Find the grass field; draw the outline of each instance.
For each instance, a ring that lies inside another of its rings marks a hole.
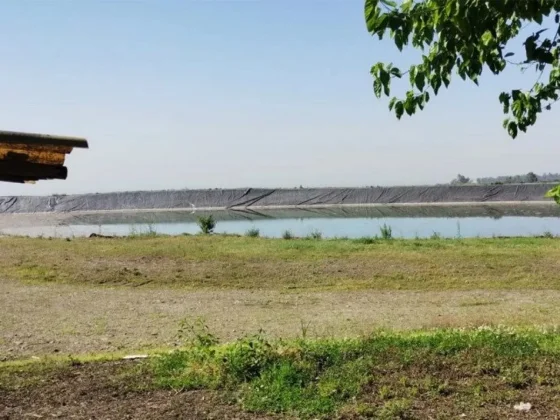
[[[558,259],[560,240],[542,238],[419,240],[382,240],[371,238],[351,240],[290,240],[219,236],[189,236],[185,237],[152,237],[105,239],[56,239],[0,238],[0,272],[6,277],[31,283],[56,283],[121,286],[180,287],[191,289],[346,290],[360,289],[429,291],[436,290],[560,289],[560,263]]]
[[[168,237],[151,235],[126,238],[39,239],[0,237],[0,305],[3,309],[0,325],[0,418],[59,417],[87,418],[94,412],[98,417],[137,418],[435,418],[549,418],[560,418],[559,339],[554,326],[560,324],[559,240],[551,238],[385,240],[365,238],[355,240],[275,239],[223,236],[192,236]],[[160,356],[136,362],[108,359],[139,350]],[[513,405],[525,400],[534,406],[527,414],[514,411]],[[186,349],[168,353],[169,348]]]
[[[560,351],[560,338],[555,332],[521,332],[485,328],[469,331],[445,330],[428,333],[380,333],[356,339],[271,341],[261,335],[246,338],[227,345],[216,346],[211,335],[204,329],[197,329],[184,350],[162,353],[142,362],[83,362],[78,359],[46,363],[13,364],[0,370],[0,407],[9,418],[30,416],[38,418],[55,413],[59,417],[85,418],[93,413],[121,418],[266,418],[377,418],[381,419],[520,418],[554,419],[560,417],[560,365],[557,361]],[[532,404],[529,412],[517,412],[514,407],[521,402]]]

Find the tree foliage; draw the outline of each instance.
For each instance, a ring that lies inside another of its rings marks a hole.
[[[448,87],[454,73],[477,84],[480,77],[485,68],[494,74],[500,74],[510,65],[517,65],[524,69],[533,67],[537,70],[536,81],[529,90],[515,89],[501,93],[498,98],[506,118],[503,125],[514,139],[520,131],[525,131],[536,122],[538,114],[547,109],[559,98],[560,84],[560,68],[558,44],[560,33],[560,18],[557,13],[560,9],[560,0],[403,0],[398,4],[390,0],[365,0],[365,17],[368,31],[381,39],[388,33],[398,49],[410,46],[423,52],[421,61],[404,71],[390,63],[376,63],[371,67],[375,96],[390,96],[392,79],[408,76],[410,87],[403,98],[391,97],[389,107],[400,120],[404,113],[411,115],[425,107],[433,95],[437,95],[442,87]],[[524,41],[524,56],[513,61],[514,54],[509,48],[527,22],[539,25],[540,29],[532,33]],[[542,28],[545,18],[554,14],[555,28]]]
[[[462,185],[467,184],[471,182],[471,179],[461,174],[458,174],[456,178],[453,180],[451,182],[452,185]]]
[[[539,181],[538,176],[533,172],[529,172],[526,176],[526,182],[531,183],[535,183]]]
[[[549,110],[559,98],[560,84],[560,15],[560,0],[404,0],[397,2],[390,0],[365,0],[365,18],[368,31],[381,40],[387,34],[401,52],[407,46],[422,52],[420,61],[403,70],[390,63],[378,62],[372,66],[373,87],[376,97],[391,96],[391,86],[394,79],[408,78],[409,89],[403,97],[390,97],[389,106],[399,120],[404,114],[411,115],[424,108],[428,103],[443,87],[448,88],[455,74],[464,80],[469,80],[476,84],[484,70],[498,75],[511,65],[518,66],[524,71],[531,68],[536,69],[535,80],[531,88],[526,90],[517,88],[500,93],[498,99],[506,116],[502,124],[512,138],[536,123],[538,115],[544,110]],[[520,32],[529,24],[538,28],[524,39],[519,40]],[[524,46],[522,57],[515,57],[514,49],[517,41]],[[550,27],[544,27],[545,19],[554,16],[554,24],[550,19]]]

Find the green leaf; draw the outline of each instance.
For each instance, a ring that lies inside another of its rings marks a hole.
[[[542,14],[537,14],[534,19],[539,25],[542,24],[543,18]]]
[[[499,96],[499,102],[503,104],[503,111],[506,115],[509,111],[510,103],[510,96],[508,93],[504,92],[502,92]]]
[[[560,204],[560,185],[557,186],[551,189],[545,193],[545,197],[549,198],[553,198],[557,204]]]
[[[381,68],[380,71],[379,75],[379,79],[382,85],[384,91],[387,96],[389,95],[390,75],[384,68]]]
[[[504,57],[510,57],[515,55],[515,53],[511,52],[507,52],[509,53],[506,53]]]
[[[445,73],[442,73],[441,78],[446,88],[449,86],[450,82],[449,74]]]
[[[423,91],[425,84],[425,75],[423,71],[418,71],[416,75],[414,80],[415,82],[415,84],[419,91]]]
[[[364,10],[366,25],[368,32],[374,32],[378,24],[377,20],[379,16],[378,0],[366,0],[365,3]]]
[[[395,97],[394,97],[390,100],[389,105],[389,110],[391,110],[392,111],[394,107],[396,102],[397,102],[397,98]]]
[[[402,73],[401,70],[395,67],[392,67],[390,71],[391,75],[396,76],[394,77],[400,78],[402,77]]]
[[[415,106],[414,97],[410,97],[410,95],[406,100],[404,104],[404,108],[406,113],[410,116],[415,113]]]
[[[494,38],[491,32],[489,30],[485,32],[484,32],[481,38],[483,45],[487,46],[491,44],[493,42]]]
[[[442,82],[440,77],[438,74],[434,74],[432,77],[431,81],[431,85],[433,89],[435,94],[437,95],[439,90],[441,86],[441,82]]]
[[[517,125],[514,121],[510,121],[507,128],[509,135],[514,139],[516,138],[518,133],[518,129]]]
[[[402,101],[397,101],[394,106],[396,115],[399,120],[400,120],[404,112],[404,105]]]
[[[401,50],[402,52],[404,42],[403,40],[403,36],[401,31],[397,31],[395,34],[394,39],[396,45],[400,52]]]
[[[373,85],[374,90],[374,94],[379,98],[381,97],[382,87],[382,81],[381,83],[380,79],[375,79]]]

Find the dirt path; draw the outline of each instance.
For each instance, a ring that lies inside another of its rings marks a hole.
[[[40,384],[33,386],[23,387],[11,392],[0,389],[0,419],[33,419],[50,418],[83,419],[205,419],[209,420],[214,419],[272,419],[272,417],[242,412],[238,406],[229,404],[212,392],[204,391],[181,392],[162,390],[136,390],[129,386],[126,381],[118,380],[121,370],[119,364],[107,363],[103,364],[87,364],[66,369],[53,375],[45,375]]]
[[[213,332],[223,340],[228,340],[263,329],[273,336],[297,336],[306,331],[308,336],[344,336],[363,333],[381,327],[400,329],[491,324],[530,325],[556,325],[560,323],[560,312],[556,309],[560,298],[560,291],[491,291],[401,292],[357,291],[286,293],[277,291],[203,291],[191,292],[173,289],[123,288],[98,288],[69,285],[27,285],[13,280],[0,280],[0,306],[2,313],[0,321],[0,360],[5,360],[52,354],[75,354],[104,351],[137,350],[150,347],[172,346],[177,342],[176,335],[180,321],[185,318],[203,317]]]

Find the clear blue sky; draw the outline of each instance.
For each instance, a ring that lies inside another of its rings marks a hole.
[[[362,0],[160,1],[44,1],[4,0],[0,17],[0,49],[3,58],[0,67],[0,129],[84,136],[90,141],[90,150],[75,150],[67,160],[70,173],[67,181],[45,181],[32,185],[0,184],[0,195],[93,192],[118,190],[232,187],[346,186],[445,183],[459,172],[472,177],[522,173],[558,172],[558,128],[554,111],[540,118],[538,126],[512,142],[501,128],[502,115],[497,96],[501,89],[527,85],[533,74],[509,73],[502,78],[484,77],[480,88],[460,81],[434,100],[423,113],[399,122],[387,109],[387,101],[377,101],[372,90],[369,66],[379,60],[407,63],[414,56],[410,51],[400,56],[392,45],[372,39],[365,29]]]

